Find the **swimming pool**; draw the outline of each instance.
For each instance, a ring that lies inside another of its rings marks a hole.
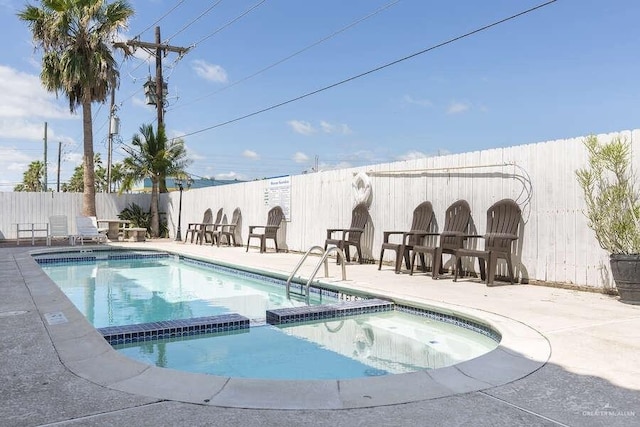
[[[447,366],[479,356],[496,347],[498,338],[493,330],[449,316],[442,316],[448,323],[437,321],[438,314],[402,307],[386,313],[364,314],[337,319],[272,326],[265,323],[265,311],[294,307],[306,307],[304,301],[284,298],[284,280],[235,271],[208,263],[164,254],[144,253],[122,253],[118,251],[97,251],[91,254],[63,258],[49,255],[37,259],[43,269],[61,288],[78,309],[98,328],[234,313],[238,313],[250,319],[251,327],[247,329],[115,345],[122,354],[157,366],[233,377],[279,379],[321,379],[352,378],[408,372]],[[312,292],[311,303],[317,306],[355,300],[361,298],[329,290]]]

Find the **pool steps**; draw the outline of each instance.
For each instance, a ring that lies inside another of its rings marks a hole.
[[[248,318],[235,313],[228,314],[185,319],[154,322],[130,325],[105,327],[97,329],[111,345],[126,344],[144,341],[148,341],[213,333],[240,331],[246,329],[248,333],[250,321]]]
[[[202,334],[248,332],[250,327],[250,319],[235,313],[223,315],[155,322],[121,326],[112,326],[97,329],[109,344],[116,345],[173,338],[192,336]],[[377,299],[350,301],[341,303],[267,310],[267,324],[278,325],[308,321],[333,319],[356,315],[389,311],[394,310],[394,304],[388,301]]]

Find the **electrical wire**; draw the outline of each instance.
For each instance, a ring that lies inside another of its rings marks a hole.
[[[558,0],[551,0],[546,2],[481,27],[419,51],[375,68],[312,91],[296,97],[244,115],[192,132],[180,135],[181,138],[194,135],[240,121],[289,104],[336,87],[387,68],[426,53],[448,45],[512,20],[542,8],[556,2]]]
[[[301,54],[347,30],[385,10],[398,3],[401,0],[394,0],[363,17],[351,23],[303,48],[259,70],[228,85],[188,102],[176,106],[168,111],[172,111],[194,103],[212,96],[230,88],[253,78],[291,59],[300,54]]]
[[[134,37],[134,39],[138,39],[141,35],[150,29],[165,18],[167,16],[171,13],[182,4],[186,0],[180,0],[179,2],[163,15],[150,25],[139,33],[139,34]]]
[[[174,38],[176,36],[181,33],[200,19],[208,13],[222,2],[222,0],[219,0],[216,2],[210,7],[203,12],[198,16],[175,33],[170,37],[166,39],[163,43],[168,44],[170,40]]]
[[[241,14],[231,20],[208,35],[202,38],[191,46],[191,49],[193,49],[201,43],[206,40],[212,37],[224,29],[228,27],[242,18],[261,5],[267,1],[265,0],[261,0],[252,6]]]

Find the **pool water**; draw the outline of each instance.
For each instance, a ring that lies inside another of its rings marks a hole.
[[[159,258],[112,259],[71,263],[49,263],[41,265],[43,269],[96,328],[219,315],[229,313],[238,313],[256,322],[264,322],[266,310],[306,305],[302,299],[285,299],[282,286],[271,282],[207,267],[201,264],[185,262],[173,257]],[[310,304],[337,302],[335,298],[312,294]]]
[[[284,327],[266,325],[231,334],[219,334],[113,346],[128,357],[153,365],[193,372],[233,377],[271,379],[344,379],[412,372],[449,366],[485,353],[496,347],[497,343],[492,339],[453,325],[395,311],[370,315],[363,315],[327,322],[316,322]]]
[[[235,313],[251,318],[251,328],[246,330],[142,342],[114,346],[120,353],[156,366],[229,377],[272,379],[342,379],[410,372],[449,366],[484,354],[496,347],[498,343],[490,337],[459,326],[397,311],[353,316],[334,320],[275,326],[265,324],[266,310],[306,305],[305,300],[287,299],[282,282],[267,278],[261,279],[195,262],[187,261],[172,256],[161,258],[141,258],[67,262],[48,262],[40,265],[43,269],[96,328]],[[325,304],[339,301],[338,295],[312,293],[310,304]]]

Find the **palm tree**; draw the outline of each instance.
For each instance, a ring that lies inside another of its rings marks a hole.
[[[112,53],[112,39],[119,29],[125,28],[134,11],[125,0],[116,0],[110,4],[104,0],[40,0],[41,8],[28,4],[17,16],[27,23],[32,33],[34,42],[43,50],[41,78],[43,85],[48,91],[65,94],[69,101],[70,112],[74,112],[78,106],[82,106],[84,151],[83,158],[84,170],[83,215],[94,216],[96,212],[95,201],[95,181],[92,118],[92,103],[105,101],[112,88],[117,87],[119,79],[118,69]]]
[[[23,174],[23,182],[14,187],[14,191],[19,192],[42,192],[44,188],[44,163],[41,161],[32,161],[29,165],[27,170]]]
[[[182,176],[186,175],[185,169],[191,162],[187,157],[184,141],[180,139],[167,140],[164,128],[161,126],[155,136],[151,123],[140,127],[140,135],[136,134],[132,139],[131,147],[123,146],[129,157],[123,159],[124,175],[123,183],[120,189],[120,193],[130,189],[135,182],[145,178],[150,178],[152,184],[151,201],[151,221],[150,232],[152,237],[159,237],[159,219],[158,208],[160,179],[165,176]]]

